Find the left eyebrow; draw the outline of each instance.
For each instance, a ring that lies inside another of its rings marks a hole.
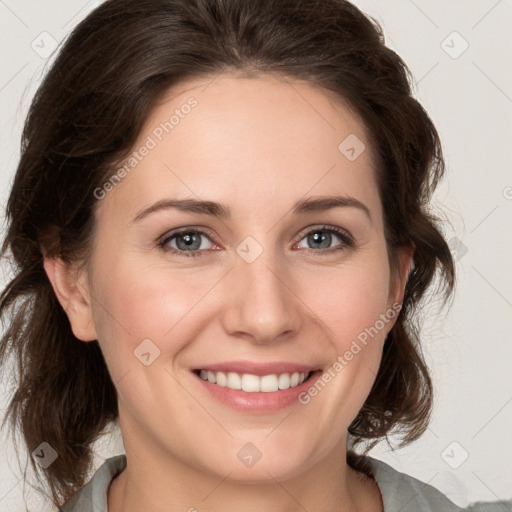
[[[370,221],[372,220],[371,214],[369,208],[360,201],[355,198],[347,196],[321,196],[315,197],[307,198],[296,203],[292,211],[295,214],[306,214],[312,212],[317,212],[326,211],[338,207],[352,207],[360,209],[366,214]]]
[[[176,209],[183,211],[208,215],[223,219],[228,219],[231,215],[231,209],[227,206],[216,202],[190,199],[163,199],[139,211],[131,222],[134,223],[159,210]],[[293,214],[298,215],[303,215],[312,212],[320,212],[329,210],[338,207],[353,207],[359,209],[364,212],[372,222],[371,214],[369,208],[361,202],[353,197],[343,196],[319,196],[304,199],[297,202],[292,209]]]

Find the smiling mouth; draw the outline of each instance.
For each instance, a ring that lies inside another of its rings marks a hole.
[[[236,390],[241,390],[249,393],[266,392],[275,392],[299,386],[301,384],[310,378],[313,373],[312,371],[274,374],[270,374],[261,376],[247,373],[242,374],[234,372],[219,372],[203,370],[196,370],[195,373],[202,379],[218,386]]]

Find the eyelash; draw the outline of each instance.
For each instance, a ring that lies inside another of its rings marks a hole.
[[[336,251],[345,250],[354,247],[355,243],[351,235],[343,229],[329,226],[323,226],[308,230],[299,237],[298,243],[309,234],[317,232],[334,233],[343,241],[339,245],[328,249],[322,249],[318,250],[312,249],[305,249],[312,253],[316,256],[322,256],[314,253],[326,253],[331,254]],[[171,253],[181,255],[185,257],[193,257],[202,256],[206,250],[183,251],[167,247],[167,244],[173,239],[180,235],[187,234],[196,234],[203,235],[213,242],[206,232],[199,229],[189,228],[181,228],[164,235],[161,239],[157,241],[157,246],[166,253]]]

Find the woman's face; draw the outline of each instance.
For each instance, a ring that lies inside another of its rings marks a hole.
[[[313,86],[266,76],[251,79],[222,75],[214,79],[191,81],[177,88],[156,106],[141,132],[123,180],[98,192],[97,229],[88,273],[82,287],[90,303],[90,338],[98,338],[118,394],[121,427],[126,450],[160,468],[172,462],[203,472],[247,481],[290,478],[330,456],[344,453],[348,427],[364,403],[378,372],[384,339],[395,321],[403,290],[391,278],[383,228],[383,215],[364,126],[350,111]],[[218,383],[202,380],[200,370],[209,370]],[[402,262],[404,276],[409,262],[406,257]],[[307,382],[296,383],[311,372]]]

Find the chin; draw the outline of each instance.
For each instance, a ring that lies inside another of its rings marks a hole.
[[[287,448],[278,446],[267,441],[266,446],[259,449],[256,443],[249,441],[242,444],[240,449],[238,442],[235,450],[223,449],[221,456],[217,455],[218,464],[211,465],[211,461],[215,459],[214,453],[210,461],[204,461],[208,469],[207,471],[223,478],[228,475],[229,480],[242,484],[264,484],[275,483],[275,480],[285,481],[298,476],[317,462],[318,454],[297,453],[297,449],[291,450]],[[297,442],[296,447],[304,447],[304,443]],[[232,456],[227,456],[228,452]]]

